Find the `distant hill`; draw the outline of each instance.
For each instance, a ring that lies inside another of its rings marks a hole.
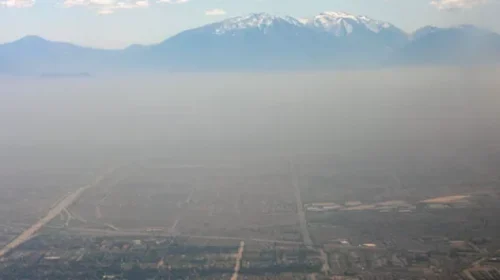
[[[57,73],[61,75],[72,73],[92,73],[104,71],[131,71],[154,70],[187,71],[247,70],[275,70],[363,68],[382,67],[396,65],[419,65],[495,63],[500,62],[500,35],[468,25],[446,28],[428,26],[420,29],[412,34],[408,34],[390,23],[373,19],[366,16],[359,16],[338,12],[325,12],[313,17],[304,19],[276,16],[264,13],[251,14],[246,16],[236,17],[182,32],[158,44],[148,46],[134,45],[122,50],[102,50],[83,47],[67,43],[54,42],[35,36],[28,36],[14,42],[0,45],[0,73],[19,74],[30,74]]]
[[[60,73],[58,74],[73,73],[92,72],[99,68],[111,66],[111,64],[116,62],[115,58],[122,52],[118,51],[103,50],[83,47],[67,43],[49,41],[37,36],[27,36],[16,41],[6,44],[0,45],[0,61],[4,61],[9,67],[8,72],[22,74],[33,74],[40,75],[44,73]]]
[[[413,34],[411,42],[393,53],[391,57],[391,62],[398,64],[445,64],[449,65],[470,64],[488,64],[500,62],[500,36],[498,34],[469,25],[460,26],[448,28],[426,27],[418,30]]]

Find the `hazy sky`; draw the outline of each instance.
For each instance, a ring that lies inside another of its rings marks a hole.
[[[280,15],[289,15],[297,17],[308,17],[324,11],[341,11],[357,14],[364,14],[376,19],[388,21],[410,32],[422,26],[429,25],[446,26],[456,24],[471,23],[500,32],[500,17],[496,16],[500,8],[500,0],[0,0],[0,24],[3,28],[0,34],[0,42],[12,41],[26,35],[39,35],[52,40],[67,41],[88,46],[108,48],[120,48],[135,43],[145,44],[158,42],[183,30],[234,16],[255,12],[267,12]]]

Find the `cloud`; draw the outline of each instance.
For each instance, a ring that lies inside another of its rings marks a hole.
[[[100,15],[106,15],[113,14],[114,12],[114,10],[108,9],[102,9],[97,12]]]
[[[221,9],[211,9],[213,10],[209,10],[205,11],[205,15],[210,16],[219,16],[227,14],[225,13],[227,12]]]
[[[89,5],[89,1],[87,0],[67,0],[63,2],[63,5],[67,7],[80,6]]]
[[[183,4],[188,2],[191,0],[158,0],[157,3],[175,4]]]
[[[485,4],[490,1],[486,0],[432,0],[430,4],[440,10],[450,11],[457,10],[467,9],[484,4]]]
[[[36,0],[0,0],[0,7],[17,8],[28,8],[34,6]]]
[[[127,2],[123,1],[117,2],[115,6],[112,8],[117,9],[125,9],[142,8],[149,7],[149,2],[148,0],[144,0],[142,1],[131,1]]]
[[[122,9],[126,9],[145,8],[149,7],[149,0],[64,0],[63,5],[68,8],[72,7],[85,6],[92,8],[97,9],[97,13],[100,15],[108,15],[112,14],[117,10]]]

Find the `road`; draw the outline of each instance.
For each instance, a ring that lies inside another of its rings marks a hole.
[[[187,204],[189,204],[192,200],[193,195],[195,191],[195,187],[194,189],[193,187],[187,198],[185,202]]]
[[[167,231],[163,232],[157,232],[151,233],[144,230],[124,230],[116,231],[99,229],[85,228],[77,227],[79,228],[65,228],[64,230],[72,233],[81,235],[104,236],[133,236],[137,237],[141,236],[150,237],[171,237],[175,235],[173,235]],[[301,245],[302,242],[289,241],[283,240],[277,240],[257,238],[244,238],[240,237],[220,236],[189,235],[185,234],[177,233],[174,237],[182,237],[198,239],[217,240],[237,240],[241,241],[243,239],[249,242],[272,243],[294,245]]]
[[[81,187],[61,200],[50,209],[47,214],[9,243],[5,247],[0,250],[0,260],[9,252],[30,239],[44,226],[70,206],[79,198],[84,191],[97,185],[109,174],[115,170],[111,169],[104,174],[96,178],[96,180],[92,183],[83,187]]]
[[[300,182],[299,177],[299,169],[291,161],[290,168],[296,201],[297,213],[304,244],[308,249],[316,251],[314,244],[310,236],[306,219],[302,200],[299,185]],[[329,274],[331,270],[329,265],[328,256],[326,252],[321,247],[318,252],[320,253],[320,258],[323,264],[321,270],[325,275]],[[315,280],[315,275],[310,276]]]
[[[240,245],[237,255],[236,253],[236,261],[233,276],[232,274],[231,280],[237,280],[238,278],[242,260],[244,249],[245,244],[243,240],[242,242],[241,240]]]
[[[301,243],[299,242],[298,242],[282,240],[262,239],[263,238],[244,238],[245,240],[250,241],[265,243],[290,244],[288,245],[298,245]],[[182,235],[182,234],[178,236],[184,237],[195,238],[203,239],[224,240],[241,240],[242,238],[241,237],[237,237],[217,236],[206,236],[186,235]]]
[[[322,249],[324,248],[320,248],[319,250],[321,259],[323,264],[322,265],[321,271],[326,275],[330,275],[329,274],[331,271],[330,264],[329,266],[328,254]]]
[[[66,215],[65,227],[68,227],[70,222],[73,218],[71,213],[66,209],[68,208],[64,208],[63,211]]]
[[[299,178],[298,169],[291,162],[290,164],[291,168],[292,184],[294,188],[294,193],[296,200],[297,213],[304,244],[306,246],[311,249],[313,248],[313,243],[309,233],[306,219],[303,207],[299,186]]]
[[[176,229],[179,222],[179,218],[177,218],[174,222],[173,224],[168,231],[169,234],[173,235],[177,235],[178,231],[177,233]]]

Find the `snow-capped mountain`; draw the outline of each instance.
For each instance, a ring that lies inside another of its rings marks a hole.
[[[265,33],[272,28],[277,25],[287,25],[301,27],[304,25],[296,19],[292,17],[281,17],[272,15],[265,13],[255,13],[250,15],[235,17],[231,18],[215,24],[211,26],[214,30],[214,34],[220,35],[243,30],[248,29],[256,29],[260,30]]]
[[[159,61],[166,61],[179,67],[204,68],[204,65],[211,65],[216,64],[224,68],[229,68],[238,65],[245,65],[245,67],[258,68],[275,65],[274,61],[281,61],[287,65],[302,64],[314,60],[310,54],[326,54],[332,51],[334,37],[330,38],[324,34],[311,29],[294,18],[274,16],[266,13],[260,13],[231,18],[218,22],[182,32],[168,39],[152,48],[155,63]]]
[[[318,29],[323,30],[336,36],[348,36],[356,32],[362,32],[369,31],[375,33],[379,33],[384,30],[397,30],[398,32],[405,33],[389,23],[372,19],[366,16],[358,16],[342,12],[325,12],[308,19],[302,19],[301,22],[306,25]]]
[[[205,47],[209,47],[214,44],[219,44],[224,41],[231,40],[235,43],[240,43],[244,40],[248,45],[253,39],[255,43],[263,43],[271,41],[279,41],[285,38],[288,40],[294,40],[294,38],[302,38],[314,33],[302,23],[291,17],[283,17],[275,16],[265,13],[257,13],[244,16],[230,18],[225,20],[182,32],[153,47],[155,49],[173,48],[177,45],[191,43],[193,47],[199,48],[200,45],[195,43],[194,41],[204,40]]]
[[[402,36],[408,36],[401,30],[390,23],[372,19],[366,16],[358,16],[342,12],[325,12],[308,19],[297,19],[293,17],[287,16],[282,17],[273,15],[266,13],[256,13],[243,16],[233,17],[201,28],[207,30],[211,30],[216,35],[221,35],[248,30],[258,30],[264,33],[268,33],[272,28],[287,26],[290,28],[296,28],[301,29],[306,28],[318,31],[325,31],[338,37],[347,36],[354,34],[368,32],[376,34],[387,32],[395,32]]]
[[[217,63],[241,63],[265,65],[271,61],[278,60],[286,61],[287,65],[292,64],[324,64],[326,68],[333,64],[339,65],[354,64],[370,64],[376,61],[380,61],[391,51],[405,44],[408,39],[407,34],[389,23],[371,19],[365,16],[356,16],[344,13],[325,12],[309,20],[300,20],[292,17],[271,15],[266,13],[259,13],[230,18],[225,20],[183,32],[152,48],[157,55],[154,61],[166,60],[184,65],[187,60],[196,65],[204,63],[208,60],[217,60]]]
[[[324,12],[310,18],[300,20],[304,25],[314,30],[321,31],[342,39],[351,43],[351,48],[357,48],[369,45],[371,46],[370,50],[377,52],[389,52],[405,45],[409,41],[409,36],[402,30],[388,22],[376,20],[363,15],[359,16],[343,12]]]

